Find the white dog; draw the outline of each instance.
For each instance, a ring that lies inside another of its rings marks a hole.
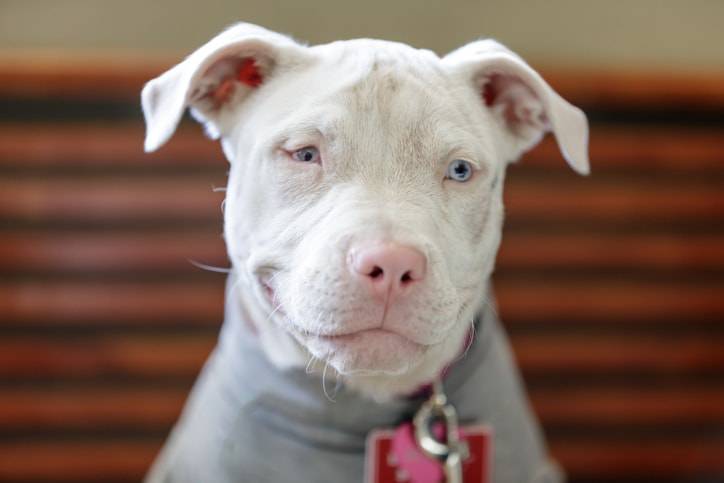
[[[570,166],[579,173],[588,173],[586,115],[563,99],[519,57],[493,40],[475,41],[443,57],[399,43],[363,39],[306,47],[284,36],[250,24],[236,24],[143,88],[142,103],[147,124],[146,151],[155,151],[171,137],[187,106],[212,137],[220,139],[231,166],[225,204],[225,238],[233,269],[227,289],[226,316],[219,343],[195,387],[183,415],[149,475],[149,482],[323,482],[362,481],[365,436],[373,429],[400,424],[416,410],[422,399],[411,395],[450,368],[443,380],[463,422],[483,422],[494,428],[494,482],[558,481],[510,358],[507,342],[490,310],[489,280],[500,240],[503,215],[502,190],[506,166],[551,131]],[[333,402],[324,397],[322,384],[337,384]],[[473,327],[477,332],[472,345],[465,342]]]

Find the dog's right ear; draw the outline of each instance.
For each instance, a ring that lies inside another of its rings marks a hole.
[[[284,69],[289,69],[312,58],[306,48],[288,37],[251,24],[241,23],[233,26],[220,34],[191,54],[183,61],[160,76],[148,82],[143,89],[141,97],[146,126],[145,151],[150,152],[159,148],[172,136],[186,108],[190,107],[194,117],[205,124],[207,132],[214,138],[224,134],[223,117],[236,105]]]

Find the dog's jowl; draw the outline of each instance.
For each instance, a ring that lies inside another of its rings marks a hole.
[[[493,40],[475,41],[443,57],[399,43],[363,39],[309,47],[284,36],[253,25],[237,23],[144,87],[142,101],[147,126],[146,151],[154,151],[170,139],[187,107],[213,138],[219,138],[230,165],[224,216],[224,236],[233,268],[227,284],[225,319],[217,347],[208,360],[167,443],[147,477],[148,482],[329,482],[376,481],[367,436],[407,427],[437,387],[457,416],[465,446],[465,428],[482,425],[487,428],[489,465],[475,480],[500,483],[561,482],[562,474],[550,460],[537,423],[533,418],[505,337],[494,314],[494,301],[489,286],[503,222],[502,190],[506,166],[551,131],[567,163],[580,174],[588,173],[586,116],[565,101],[521,58]],[[430,470],[396,468],[395,481],[435,481],[445,462],[423,455]],[[458,454],[468,466],[481,455]],[[411,446],[420,445],[419,435],[413,431]],[[386,458],[390,465],[405,458]]]

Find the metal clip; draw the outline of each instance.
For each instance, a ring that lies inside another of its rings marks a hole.
[[[455,408],[449,403],[443,390],[441,380],[436,380],[433,384],[433,392],[430,397],[420,408],[413,419],[416,441],[425,454],[442,462],[444,466],[444,470],[447,483],[462,483],[462,462],[469,457],[469,449],[467,443],[459,439],[457,414]],[[444,424],[446,438],[442,441],[437,440],[432,432],[432,423],[439,420]]]

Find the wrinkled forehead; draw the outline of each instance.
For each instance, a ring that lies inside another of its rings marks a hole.
[[[383,156],[400,160],[416,161],[425,160],[432,162],[457,150],[469,150],[468,156],[486,159],[490,153],[490,146],[478,130],[479,121],[475,119],[476,113],[468,93],[443,69],[437,56],[430,51],[418,50],[405,45],[379,41],[357,40],[320,46],[320,62],[293,86],[288,87],[294,96],[293,108],[281,119],[275,120],[273,124],[290,135],[317,132],[338,149],[354,150],[356,157],[376,157]]]
[[[342,105],[353,118],[375,120],[382,128],[403,127],[433,134],[435,122],[453,122],[458,119],[463,123],[469,114],[454,94],[455,89],[452,80],[442,66],[438,57],[430,51],[414,49],[406,45],[374,40],[358,40],[344,42],[336,55],[325,56],[320,69],[329,73],[332,88],[326,100],[333,105]]]

